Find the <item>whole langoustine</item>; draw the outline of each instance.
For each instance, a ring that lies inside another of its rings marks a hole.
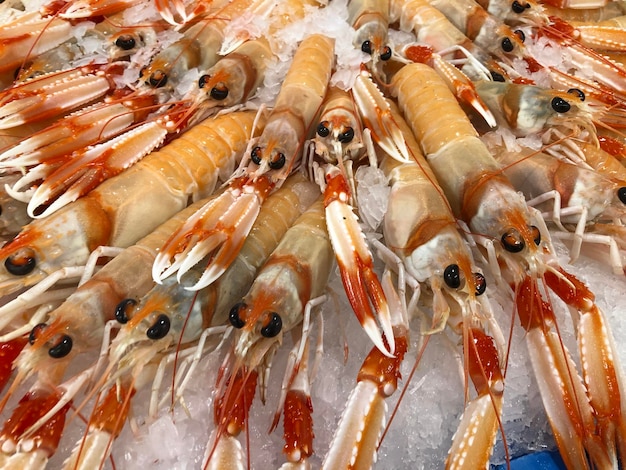
[[[197,199],[212,193],[219,181],[224,181],[229,177],[245,148],[251,134],[255,112],[239,112],[207,120],[203,125],[198,125],[163,149],[148,156],[132,168],[101,185],[87,196],[80,199],[47,218],[31,222],[17,237],[0,249],[0,258],[5,260],[0,275],[0,294],[4,295],[34,284],[61,267],[83,265],[92,251],[99,246],[128,247],[187,205],[190,199]],[[154,199],[159,201],[158,207],[151,204]]]

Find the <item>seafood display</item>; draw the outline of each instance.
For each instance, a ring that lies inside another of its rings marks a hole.
[[[401,0],[69,0],[65,2],[8,0],[0,3],[0,344],[0,469],[279,468],[487,468],[536,450],[559,450],[567,469],[617,469],[626,466],[626,388],[623,308],[626,304],[626,26],[624,2]]]

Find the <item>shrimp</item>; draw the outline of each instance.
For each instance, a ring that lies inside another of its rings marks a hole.
[[[254,112],[239,112],[206,120],[161,150],[153,153],[127,171],[105,182],[88,195],[68,205],[50,217],[32,222],[19,235],[0,250],[0,258],[5,260],[0,277],[0,294],[5,295],[20,288],[32,285],[63,266],[83,265],[90,252],[98,246],[128,247],[187,205],[189,198],[197,198],[210,194],[220,180],[225,180],[231,173],[251,134]],[[151,204],[152,200],[160,200],[158,207]],[[143,221],[139,226],[137,220]]]
[[[443,13],[450,21],[455,26],[477,45],[505,62],[511,62],[512,57],[522,57],[525,53],[523,46],[524,36],[512,31],[499,17],[495,17],[489,14],[477,3],[473,0],[427,0],[431,5]]]
[[[496,120],[492,113],[477,92],[474,83],[459,69],[447,61],[440,55],[436,53],[428,46],[422,46],[414,44],[404,48],[403,53],[407,60],[426,64],[433,68],[444,80],[450,89],[455,95],[459,101],[468,105],[481,115],[485,122],[491,127],[496,127]]]
[[[363,154],[364,146],[362,134],[362,127],[352,98],[348,92],[336,87],[330,87],[324,101],[320,114],[319,122],[315,131],[315,135],[311,141],[315,147],[315,154],[320,157],[326,162],[335,164],[343,161],[345,157],[351,160],[359,160]]]
[[[202,93],[196,98],[204,110],[214,106],[227,107],[243,103],[252,96],[263,82],[268,61],[273,55],[268,43],[263,37],[247,41],[220,60],[200,77],[198,85]]]
[[[354,46],[371,56],[371,64],[370,68],[375,76],[384,81],[383,62],[389,60],[393,54],[388,42],[389,8],[389,0],[350,0],[348,7],[348,21],[356,31],[355,36],[353,40]]]
[[[153,118],[125,133],[107,141],[108,137],[144,120],[151,107],[157,108],[157,94],[152,91],[133,96],[105,105],[97,105],[82,113],[78,113],[28,139],[20,145],[4,153],[3,157],[21,155],[5,163],[9,167],[22,165],[26,163],[39,163],[11,188],[12,196],[21,200],[29,200],[29,215],[36,217],[44,217],[85,194],[106,179],[111,177],[128,167],[162,143],[167,136],[180,132],[203,116],[214,106],[229,106],[246,101],[249,93],[256,90],[262,81],[267,59],[272,55],[267,42],[262,40],[247,41],[230,55],[221,60],[201,77],[199,83],[200,88],[208,87],[211,95],[203,93],[196,97],[190,96],[191,103],[173,105]],[[104,141],[79,153],[78,149],[87,144],[95,143],[94,138]],[[79,139],[73,138],[74,133],[81,128],[86,129]],[[72,139],[58,139],[71,131]],[[35,191],[29,188],[34,182],[39,185]],[[44,154],[47,163],[40,164]],[[71,155],[67,155],[68,150],[77,150]],[[189,94],[199,93],[197,88]]]
[[[477,0],[477,3],[481,5],[488,13],[494,17],[502,19],[505,23],[514,25],[521,24],[528,24],[532,25],[541,24],[547,24],[548,20],[548,15],[542,4],[533,0]]]
[[[591,112],[582,101],[579,90],[572,90],[568,94],[535,86],[510,83],[492,82],[476,82],[476,90],[495,116],[498,123],[508,128],[518,137],[525,137],[533,133],[544,132],[551,128],[558,127],[562,129],[561,133],[569,132],[579,134],[585,129],[590,135],[595,136],[595,129],[592,122]]]
[[[596,236],[585,236],[586,226],[598,224],[606,225],[613,221],[623,220],[626,216],[626,188],[610,181],[598,173],[558,159],[543,153],[524,148],[519,152],[508,152],[504,148],[492,146],[490,149],[503,168],[503,173],[512,183],[515,188],[523,192],[530,205],[543,211],[542,216],[547,220],[551,220],[562,232],[555,235],[561,238],[573,237],[574,242],[570,251],[570,262],[574,262],[579,257],[582,241],[587,241],[607,244],[610,249],[611,263],[616,274],[623,274],[624,267],[620,257],[617,242],[608,238],[601,239]],[[570,234],[568,229],[563,224],[575,225],[574,233]]]
[[[149,292],[154,285],[150,273],[150,268],[159,247],[171,232],[206,201],[202,200],[181,212],[141,240],[118,255],[90,279],[75,290],[64,303],[50,313],[46,321],[33,326],[29,339],[30,346],[23,351],[14,363],[18,371],[9,391],[0,404],[2,409],[18,386],[32,374],[37,374],[38,380],[31,390],[35,395],[40,396],[48,405],[25,419],[19,433],[13,431],[0,436],[0,441],[12,440],[16,442],[22,439],[26,442],[30,437],[31,432],[43,427],[49,436],[60,436],[63,426],[57,427],[55,420],[49,421],[52,416],[61,412],[84,385],[94,371],[94,366],[70,380],[68,385],[57,390],[50,390],[50,386],[60,383],[63,373],[79,354],[92,350],[101,344],[106,322],[123,317],[128,306]],[[3,319],[15,309],[10,303],[3,307]],[[38,454],[37,446],[26,446],[30,453]],[[17,419],[22,412],[19,407],[13,412],[13,419]],[[47,459],[57,448],[46,448]],[[11,446],[9,454],[15,452],[15,446]]]
[[[494,63],[488,51],[474,43],[442,13],[425,0],[412,0],[408,1],[390,0],[390,22],[399,21],[400,30],[414,33],[418,43],[424,43],[430,46],[445,59],[450,60],[457,59],[459,55],[467,56],[468,53],[482,64],[489,64],[490,68],[501,72],[501,68]],[[463,70],[471,79],[478,79],[482,77],[482,69],[478,71],[471,61],[465,61]]]
[[[225,38],[225,29],[232,20],[240,16],[249,9],[259,8],[264,2],[263,0],[235,0],[202,19],[184,31],[182,38],[160,52],[153,58],[149,65],[142,69],[139,83],[154,88],[173,88],[187,71],[195,67],[205,70],[213,66],[219,59],[218,53]]]
[[[485,277],[480,272],[472,272],[473,262],[467,245],[456,229],[455,220],[437,183],[407,125],[392,105],[391,112],[406,139],[407,146],[415,161],[400,163],[386,156],[382,163],[382,167],[392,186],[384,226],[385,242],[389,249],[379,244],[379,255],[390,264],[400,264],[410,278],[429,287],[432,292],[433,326],[426,334],[439,332],[449,323],[454,331],[463,336],[469,374],[481,396],[469,403],[450,452],[448,467],[460,467],[462,459],[469,468],[481,468],[487,465],[497,430],[502,407],[502,377],[498,364],[499,360],[491,339],[480,325],[485,323],[485,318],[479,314],[481,305],[476,298],[486,291]],[[344,468],[348,463],[338,463],[340,458],[360,462],[365,466],[370,465],[386,407],[382,401],[396,390],[400,364],[408,346],[408,328],[407,309],[388,285],[385,291],[390,300],[396,346],[396,357],[392,359],[385,358],[375,351],[371,352],[359,373],[358,384],[348,403],[325,464],[325,468]],[[351,425],[360,430],[366,418],[370,423],[361,440],[348,430]],[[474,423],[479,421],[485,439],[475,439]],[[483,369],[489,383],[485,382],[482,373]],[[354,417],[348,419],[349,413],[354,413]]]
[[[80,111],[69,115],[49,126],[22,139],[14,145],[5,147],[0,155],[0,160],[3,168],[12,167],[26,167],[54,161],[75,151],[117,134],[135,123],[144,121],[151,109],[156,103],[156,95],[145,95],[134,97],[127,96],[109,100],[105,103],[100,103],[84,108]]]
[[[616,443],[622,449],[623,414],[619,413],[610,424],[602,425],[598,433],[592,417],[594,412],[603,413],[608,401],[613,409],[621,410],[621,399],[624,389],[618,364],[609,360],[605,366],[612,372],[602,379],[583,371],[584,385],[577,375],[573,361],[561,343],[551,305],[543,300],[540,292],[539,279],[565,302],[578,310],[584,327],[578,330],[582,362],[598,362],[600,358],[615,357],[609,332],[598,327],[604,324],[603,315],[593,302],[593,296],[580,281],[560,268],[557,261],[550,255],[553,251],[546,230],[539,230],[533,223],[534,219],[523,199],[500,172],[498,164],[478,138],[475,130],[446,87],[432,70],[418,63],[403,68],[392,80],[392,90],[419,141],[455,215],[465,221],[489,253],[490,265],[498,273],[495,257],[505,268],[515,289],[515,301],[522,326],[527,332],[528,348],[547,412],[558,444],[567,465],[588,468],[588,457],[594,465],[603,467],[616,462]],[[614,385],[615,394],[606,393],[587,401],[585,386],[595,392]],[[592,351],[582,345],[589,341],[602,345]],[[432,104],[426,95],[437,101],[436,113],[432,112]],[[500,240],[499,246],[483,239]],[[508,201],[504,207],[500,201]]]
[[[122,172],[162,145],[168,135],[176,134],[188,127],[188,121],[192,115],[184,105],[175,105],[155,118],[149,120],[113,138],[83,150],[74,152],[68,161],[59,163],[58,169],[55,164],[37,165],[22,178],[11,189],[11,195],[19,199],[23,193],[17,191],[23,187],[32,185],[33,180],[44,180],[36,189],[30,188],[26,191],[26,198],[30,197],[27,213],[34,218],[46,217],[89,192],[105,181]]]
[[[550,47],[561,48],[566,51],[570,60],[564,61],[566,65],[559,71],[555,72],[556,68],[550,68],[551,76],[556,75],[574,76],[574,78],[585,82],[584,78],[579,79],[576,75],[585,75],[585,70],[594,70],[590,82],[608,91],[608,97],[599,96],[600,100],[609,104],[617,98],[623,102],[626,92],[625,80],[626,76],[626,69],[610,59],[579,42],[573,26],[557,17],[551,17],[551,24],[541,27],[539,32],[549,40]],[[552,80],[558,83],[558,77]],[[626,38],[622,42],[626,42]]]
[[[266,196],[276,187],[280,185],[301,159],[302,145],[314,117],[323,100],[330,77],[334,56],[334,41],[324,36],[315,34],[304,39],[298,48],[265,127],[259,138],[251,141],[252,152],[240,163],[240,176],[237,172],[230,181],[228,189],[223,196],[202,209],[172,236],[155,261],[153,275],[157,283],[177,271],[180,278],[187,270],[211,252],[215,252],[215,256],[194,288],[199,289],[208,285],[220,276],[237,254]]]
[[[333,254],[324,219],[324,200],[320,197],[290,228],[259,272],[251,288],[242,301],[234,306],[229,313],[229,321],[237,329],[229,357],[232,361],[225,383],[219,384],[216,390],[219,394],[214,403],[216,429],[214,431],[203,462],[203,468],[213,468],[221,462],[232,462],[233,456],[240,454],[236,437],[246,424],[249,407],[256,389],[257,377],[260,377],[261,396],[265,396],[265,373],[278,347],[282,343],[284,334],[299,325],[310,306],[310,301],[322,295],[333,264]]]
[[[325,181],[321,184],[324,188],[327,224],[329,228],[329,234],[341,273],[343,285],[351,305],[360,323],[376,346],[388,354],[392,354],[394,346],[392,337],[388,307],[379,281],[373,270],[373,260],[363,233],[351,206],[352,192],[350,188],[351,179],[348,174],[344,160],[360,157],[363,141],[360,120],[354,103],[348,93],[331,87],[322,108],[315,136],[312,141],[315,147],[315,152],[328,162],[323,170]],[[387,337],[387,344],[384,343],[383,337]]]
[[[85,65],[66,70],[48,73],[23,82],[15,84],[0,93],[0,129],[12,128],[23,124],[37,122],[54,117],[87,104],[113,90],[114,84],[113,77],[123,72],[123,64],[118,63],[100,64]],[[76,93],[79,88],[82,93]]]
[[[543,7],[546,13],[550,16],[555,16],[567,21],[574,21],[597,22],[604,21],[614,17],[626,14],[626,4],[622,1],[611,1],[601,8],[583,8],[579,9],[567,8],[558,8],[549,4],[544,4]]]
[[[187,272],[182,286],[170,280],[163,285],[157,285],[140,300],[132,311],[127,313],[119,309],[118,321],[124,324],[112,343],[108,355],[109,365],[97,387],[103,392],[115,382],[123,383],[123,392],[119,392],[119,396],[109,395],[102,401],[100,407],[128,407],[130,398],[145,380],[138,373],[152,361],[177,343],[185,347],[198,340],[204,329],[225,324],[230,308],[246,293],[253,281],[257,270],[276,247],[284,234],[294,222],[320,194],[315,184],[307,182],[299,173],[290,177],[282,188],[268,197],[239,255],[218,281],[197,293],[183,289],[185,283],[193,283],[201,274],[201,270]],[[121,431],[125,418],[118,421],[114,430],[107,426],[107,415],[93,413],[85,443],[76,446],[73,455],[66,464],[66,468],[93,468],[106,458],[111,442]],[[121,416],[122,412],[115,412],[115,416]],[[80,466],[74,467],[80,461]]]

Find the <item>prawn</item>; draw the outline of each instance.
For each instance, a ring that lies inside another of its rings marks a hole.
[[[605,323],[603,315],[593,302],[593,296],[579,280],[564,271],[550,255],[553,251],[547,231],[532,225],[534,220],[525,202],[501,173],[498,164],[478,138],[475,130],[446,87],[432,70],[417,63],[403,68],[392,80],[392,90],[419,141],[455,215],[465,221],[486,249],[494,272],[499,273],[495,258],[504,265],[515,290],[515,302],[522,326],[527,332],[527,341],[546,410],[562,455],[568,465],[588,468],[588,457],[595,465],[604,466],[616,461],[615,444],[622,450],[623,417],[619,413],[612,423],[600,426],[598,433],[592,417],[594,412],[604,414],[608,401],[613,409],[621,409],[621,397],[624,390],[618,365],[610,360],[605,366],[612,372],[604,378],[593,377],[583,369],[583,378],[587,387],[595,392],[607,388],[610,381],[615,387],[615,394],[604,394],[587,401],[585,387],[575,371],[574,363],[560,342],[556,319],[550,305],[541,298],[539,279],[566,303],[577,309],[582,319],[578,334],[582,362],[595,363],[614,354],[610,333],[598,328]],[[426,95],[438,100],[437,113],[430,111],[432,105]],[[598,348],[592,351],[582,345],[589,341],[597,342]],[[568,412],[568,403],[575,403],[575,409]],[[570,432],[573,426],[579,430],[574,436]],[[482,237],[500,242],[483,241]],[[502,207],[501,200],[507,201],[507,205]]]
[[[89,254],[98,246],[128,247],[187,205],[189,198],[197,199],[212,193],[217,183],[230,175],[251,134],[254,112],[239,112],[206,120],[158,152],[154,152],[125,172],[105,182],[86,196],[68,205],[49,217],[31,222],[16,238],[0,249],[0,259],[4,259],[4,267],[0,269],[0,294],[4,295],[34,284],[53,272],[65,266],[74,266],[84,264]],[[151,200],[160,200],[158,207],[151,204]],[[139,226],[137,220],[143,221]]]
[[[268,62],[273,56],[268,42],[263,37],[245,42],[220,60],[201,75],[198,84],[200,93],[195,92],[197,105],[202,107],[202,113],[216,106],[228,107],[244,103],[254,94],[263,82]]]
[[[488,13],[494,17],[502,19],[505,23],[514,25],[521,24],[528,24],[533,25],[540,24],[544,24],[548,22],[548,14],[542,4],[533,0],[477,0],[476,3],[480,4]]]
[[[556,233],[556,237],[565,238],[573,237],[574,242],[570,251],[570,262],[574,262],[579,256],[582,242],[586,241],[607,244],[610,250],[611,263],[616,274],[622,274],[624,269],[620,256],[617,242],[611,239],[585,235],[586,227],[593,225],[613,225],[613,220],[618,226],[626,216],[626,189],[596,172],[568,162],[564,162],[544,153],[522,148],[520,152],[510,152],[503,148],[491,146],[490,149],[503,168],[503,173],[511,182],[515,188],[523,192],[530,206],[540,209],[544,218],[553,222],[560,231]],[[563,224],[575,227],[572,234]]]
[[[153,267],[153,276],[158,283],[175,272],[179,278],[191,267],[211,252],[215,253],[204,274],[193,288],[199,289],[208,285],[221,275],[236,255],[252,225],[265,198],[275,187],[279,187],[301,159],[302,144],[325,95],[334,59],[334,41],[322,35],[314,34],[303,40],[296,52],[266,125],[260,136],[250,142],[251,152],[241,160],[240,169],[229,182],[229,186],[222,196],[199,211],[165,244]]]
[[[418,43],[425,43],[447,60],[456,60],[460,54],[465,58],[469,55],[482,64],[488,64],[489,68],[505,74],[501,67],[496,64],[491,58],[490,51],[486,50],[473,42],[442,13],[425,0],[412,0],[408,1],[390,0],[390,21],[399,23],[400,30],[406,32],[412,32],[416,37]],[[473,61],[462,59],[464,64],[463,71],[472,79],[482,78],[484,66],[477,70]],[[501,49],[493,43],[491,45],[500,56]]]
[[[183,289],[185,284],[193,283],[201,274],[201,270],[187,272],[181,286],[170,279],[162,285],[157,285],[128,311],[118,308],[116,318],[122,326],[107,353],[109,365],[96,386],[100,395],[108,389],[115,390],[114,382],[123,384],[121,392],[111,391],[98,406],[103,409],[113,407],[123,409],[129,405],[130,398],[145,380],[140,377],[140,372],[163,353],[177,344],[186,347],[199,340],[205,328],[226,324],[229,310],[249,289],[257,271],[277,245],[284,234],[294,222],[318,196],[319,192],[316,186],[298,173],[287,179],[283,187],[271,195],[263,206],[255,223],[238,256],[217,282],[197,293]],[[75,448],[73,455],[66,464],[66,468],[73,468],[80,461],[78,468],[93,468],[106,458],[111,442],[121,431],[125,418],[119,419],[115,429],[107,428],[107,416],[94,411],[89,427],[89,432]],[[122,412],[114,412],[115,416],[123,416]],[[181,396],[182,390],[177,390],[177,396]],[[152,370],[148,377],[154,374]]]
[[[473,468],[481,468],[487,464],[497,429],[502,407],[502,377],[498,364],[498,354],[493,346],[493,341],[481,328],[486,319],[479,313],[482,306],[478,299],[486,290],[485,277],[479,272],[472,272],[473,262],[467,245],[456,229],[456,222],[438,185],[407,125],[392,105],[392,115],[406,140],[407,147],[415,161],[401,163],[386,156],[382,163],[383,172],[390,179],[391,189],[388,208],[384,221],[385,243],[389,248],[377,243],[379,256],[414,281],[426,285],[432,293],[433,327],[425,334],[431,334],[442,330],[447,323],[464,338],[467,369],[481,396],[470,402],[455,437],[447,466],[457,468],[463,465],[460,449],[464,448],[465,464]],[[386,408],[383,400],[396,390],[402,358],[408,347],[409,330],[406,305],[398,299],[390,284],[390,277],[386,276],[386,297],[390,299],[396,346],[396,357],[392,359],[382,357],[379,352],[373,350],[365,361],[357,379],[358,383],[349,401],[324,466],[328,468],[346,467],[347,463],[337,463],[343,458],[366,466],[371,464]],[[485,439],[475,439],[474,424],[480,417]],[[370,423],[364,436],[357,438],[350,426],[360,430],[366,418]],[[403,283],[404,275],[399,275],[399,282]],[[419,283],[415,293],[420,294]]]
[[[477,3],[473,0],[462,1],[452,0],[428,0],[428,3],[440,11],[463,33],[478,46],[489,52],[507,63],[511,63],[513,57],[521,58],[526,54],[523,46],[524,38],[523,32],[513,31],[503,22],[501,18],[490,15]]]
[[[482,81],[475,84],[477,92],[487,105],[494,115],[499,125],[503,125],[512,131],[515,136],[524,137],[534,133],[543,132],[556,127],[562,128],[560,136],[566,133],[579,134],[586,130],[591,136],[595,136],[595,128],[592,122],[592,112],[584,103],[584,94],[579,90],[573,89],[566,93],[550,90],[533,85]]]
[[[348,93],[331,87],[322,107],[315,136],[311,141],[315,147],[315,153],[327,162],[321,172],[325,176],[323,181],[326,218],[330,237],[340,270],[345,291],[358,320],[375,345],[387,354],[392,354],[394,346],[392,337],[388,307],[379,281],[373,270],[373,260],[366,241],[353,210],[351,201],[353,192],[350,188],[351,179],[346,160],[360,158],[364,146],[360,120],[353,100]],[[387,344],[384,343],[383,337],[387,337]]]
[[[118,62],[114,62],[110,64],[92,64],[84,65],[65,70],[52,72],[15,84],[0,93],[0,129],[6,129],[29,123],[38,122],[55,117],[67,112],[78,108],[103,96],[114,89],[114,76],[122,74],[125,64]],[[77,89],[81,89],[81,93],[76,93]]]
[[[351,0],[348,5],[348,21],[356,31],[353,41],[354,46],[371,56],[371,63],[370,68],[373,74],[379,79],[384,80],[384,73],[382,69],[383,62],[388,61],[392,56],[392,51],[388,43],[389,11],[389,0]]]
[[[39,323],[33,326],[29,336],[30,346],[22,351],[14,363],[18,372],[9,390],[0,403],[0,408],[4,407],[19,385],[34,373],[39,378],[30,392],[48,404],[26,418],[19,418],[23,422],[18,432],[13,430],[0,435],[0,441],[28,442],[31,433],[43,428],[46,435],[59,437],[63,427],[56,424],[58,420],[49,420],[55,414],[68,411],[65,407],[85,384],[95,370],[95,365],[70,380],[68,385],[50,390],[50,384],[59,384],[64,372],[80,353],[84,353],[97,347],[104,341],[106,345],[105,324],[117,318],[123,318],[129,305],[149,292],[154,285],[149,271],[158,248],[172,231],[205,201],[202,200],[181,212],[135,244],[125,250],[108,263],[90,279],[79,287],[57,308],[48,314],[46,323]],[[20,313],[10,302],[3,307],[3,321],[11,313]],[[24,411],[18,406],[8,422],[17,419]],[[37,455],[41,451],[35,446],[26,446],[28,454]],[[55,452],[56,446],[40,450],[46,454],[45,459]],[[9,449],[9,455],[15,451],[16,446],[12,445]]]
[[[241,456],[240,447],[236,437],[246,425],[248,412],[259,378],[261,393],[265,397],[266,371],[285,334],[299,325],[312,305],[311,301],[318,298],[323,294],[333,263],[333,254],[324,219],[324,204],[321,196],[290,228],[259,272],[251,288],[241,302],[233,306],[229,314],[229,321],[236,329],[232,348],[227,360],[232,363],[224,373],[225,381],[219,383],[216,389],[217,396],[214,401],[215,428],[203,462],[203,468],[213,468],[221,462],[232,462],[233,456]],[[295,458],[304,459],[310,455],[300,454]],[[306,404],[301,404],[300,409],[307,409]],[[298,423],[289,423],[294,427]]]
[[[140,85],[155,88],[173,89],[179,82],[186,72],[195,67],[205,70],[215,65],[219,58],[218,54],[225,40],[225,28],[236,18],[244,14],[245,12],[263,8],[264,0],[236,0],[227,4],[194,24],[183,32],[183,37],[158,53],[146,67],[141,70],[140,77]]]

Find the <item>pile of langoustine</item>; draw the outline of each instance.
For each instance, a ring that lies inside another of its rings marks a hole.
[[[1,251],[2,380],[7,388],[0,404],[7,418],[0,434],[0,464],[7,468],[44,468],[55,450],[69,415],[86,417],[65,468],[93,468],[104,464],[139,395],[149,402],[149,420],[169,406],[185,409],[188,382],[212,366],[214,384],[204,400],[214,408],[197,468],[216,468],[247,460],[241,447],[249,413],[256,414],[255,388],[277,415],[260,426],[286,425],[284,454],[272,447],[273,462],[324,462],[325,468],[370,467],[385,417],[385,398],[396,390],[405,350],[425,351],[441,337],[453,338],[445,349],[451,370],[461,365],[460,408],[446,466],[460,468],[486,467],[496,435],[505,435],[500,416],[507,393],[509,327],[526,343],[556,440],[569,468],[618,468],[624,455],[623,380],[611,334],[591,291],[559,263],[550,235],[567,240],[572,261],[590,245],[621,276],[624,270],[624,219],[623,114],[626,73],[618,62],[623,49],[619,24],[588,26],[566,18],[567,10],[557,11],[528,2],[489,2],[490,15],[468,2],[430,1],[328,3],[237,0],[207,3],[58,2],[42,5],[13,0],[2,3],[0,126],[5,130],[0,158],[6,190],[2,216],[7,239],[25,226]],[[343,321],[329,307],[338,294],[326,289],[336,260],[350,304],[373,347],[364,365],[329,450],[312,443],[309,390],[322,340],[319,304],[326,302],[325,329],[338,330]],[[579,358],[575,360],[560,338],[570,321],[552,305],[569,305],[578,339]],[[492,311],[495,298],[511,313],[503,333]],[[624,14],[621,1],[583,14],[617,16]],[[387,210],[356,204],[371,189]],[[379,187],[370,189],[358,173],[378,176]],[[375,272],[371,249],[384,269]],[[358,226],[356,211],[368,224]]]

